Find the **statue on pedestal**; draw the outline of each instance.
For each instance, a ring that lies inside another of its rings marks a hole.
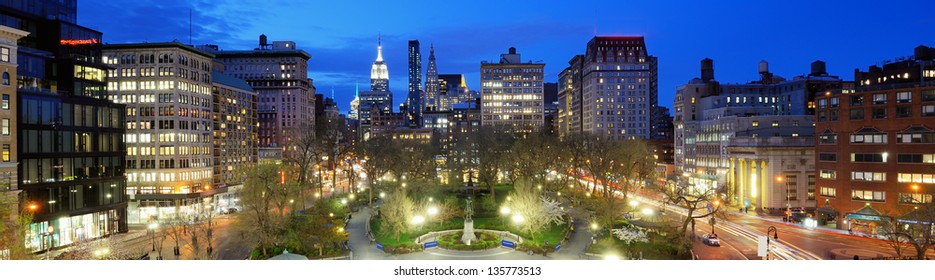
[[[472,218],[473,210],[473,206],[472,199],[468,198],[466,201],[465,213],[464,226],[463,234],[461,239],[465,244],[470,245],[472,241],[476,240],[476,236],[474,233],[473,222]]]

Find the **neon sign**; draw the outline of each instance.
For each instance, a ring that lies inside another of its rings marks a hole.
[[[60,40],[60,44],[63,45],[75,46],[82,45],[87,45],[98,44],[99,40],[95,38],[90,38],[92,39],[64,39]]]

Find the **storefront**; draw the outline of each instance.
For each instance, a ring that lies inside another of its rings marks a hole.
[[[117,232],[119,219],[117,210],[106,211],[62,218],[30,224],[26,236],[26,246],[32,251],[40,251],[48,249],[51,245],[52,248],[70,245],[74,243],[106,236],[111,234]],[[50,225],[52,230],[51,234],[49,233]]]
[[[889,217],[885,217],[878,211],[872,208],[868,205],[852,213],[848,213],[845,217],[846,228],[851,232],[872,235],[878,234],[880,227],[890,219]]]

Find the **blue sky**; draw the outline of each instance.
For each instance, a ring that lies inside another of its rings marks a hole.
[[[676,87],[699,75],[699,61],[707,56],[715,60],[716,79],[723,82],[745,82],[757,79],[756,67],[760,60],[769,60],[771,72],[787,78],[809,72],[809,62],[820,59],[828,62],[828,72],[852,81],[854,68],[863,69],[887,59],[911,55],[912,49],[919,45],[935,46],[935,18],[926,14],[935,9],[935,1],[628,1],[364,1],[148,0],[128,1],[108,0],[88,1],[79,1],[78,23],[103,32],[105,43],[189,41],[189,8],[193,19],[193,45],[216,44],[225,50],[254,49],[259,34],[266,34],[271,40],[296,41],[298,46],[312,55],[308,69],[319,93],[330,94],[333,87],[341,112],[347,111],[357,81],[363,89],[369,87],[369,69],[376,56],[377,34],[382,34],[385,59],[388,65],[396,104],[403,102],[407,89],[407,40],[419,39],[423,46],[423,73],[427,62],[429,43],[435,44],[439,73],[464,73],[470,89],[479,89],[479,61],[495,60],[511,46],[515,46],[525,59],[546,62],[546,81],[554,81],[573,55],[583,53],[588,40],[595,35],[644,35],[650,55],[659,56],[659,105],[671,107]]]

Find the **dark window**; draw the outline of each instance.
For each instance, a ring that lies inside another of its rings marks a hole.
[[[921,154],[897,154],[897,159],[899,163],[923,163],[923,155]]]
[[[836,154],[834,153],[821,153],[819,156],[819,160],[822,161],[832,161],[832,162],[836,161]]]
[[[830,111],[830,115],[829,117],[830,121],[837,121],[838,119],[838,114],[839,116],[838,110],[832,110]]]
[[[850,115],[849,119],[852,120],[860,120],[864,119],[864,111],[862,108],[858,108],[856,109],[850,109]]]
[[[907,118],[912,117],[912,113],[911,106],[900,106],[896,108],[896,117],[899,118]]]
[[[866,154],[855,153],[851,154],[851,162],[866,162],[881,163],[885,163],[886,159],[884,158],[883,154],[873,153],[875,154]]]
[[[9,110],[10,108],[10,95],[6,94],[3,94],[2,97],[2,105],[0,105],[0,109],[1,108],[5,110]]]
[[[3,74],[2,72],[2,84],[5,85],[10,85],[10,75],[8,72],[4,72]]]
[[[821,112],[818,112],[818,121],[821,122],[828,120],[827,119],[827,113],[823,111],[819,111]]]
[[[872,111],[872,118],[875,119],[885,119],[887,115],[887,111],[885,107],[881,108],[873,108]]]
[[[827,133],[820,135],[820,143],[823,144],[836,144],[837,137],[836,134],[830,133]]]
[[[851,101],[850,105],[853,106],[861,106],[863,105],[864,97],[861,95],[854,95],[852,96],[851,97]]]
[[[924,90],[926,91],[922,91],[922,101],[935,101],[935,90]]]

